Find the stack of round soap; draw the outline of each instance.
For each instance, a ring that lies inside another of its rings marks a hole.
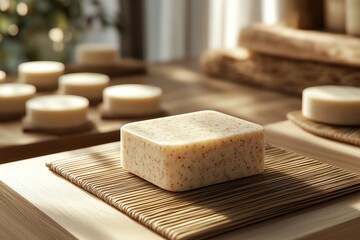
[[[47,129],[60,129],[73,128],[78,127],[84,125],[87,121],[87,114],[89,103],[89,101],[85,98],[77,96],[65,95],[59,95],[57,96],[47,96],[37,97],[30,100],[26,103],[26,111],[28,120],[30,125],[34,128]]]
[[[104,104],[103,105],[103,110],[107,113],[111,115],[118,116],[142,116],[155,114],[159,113],[160,109],[160,98],[162,94],[162,90],[158,87],[148,85],[138,84],[123,84],[125,85],[120,85],[109,87],[104,90],[103,97]]]
[[[45,91],[56,90],[58,85],[58,79],[64,72],[64,65],[58,62],[42,61],[38,61],[34,62],[21,63],[18,67],[19,81],[25,83],[31,84],[35,86],[37,90],[41,91]]]
[[[64,75],[59,78],[59,92],[62,94],[76,95],[81,96],[86,98],[93,103],[100,102],[102,98],[102,93],[104,89],[108,86],[109,82],[109,78],[107,75],[95,73],[75,73],[73,74],[68,74]]]
[[[75,59],[76,63],[82,64],[85,65],[94,65],[98,66],[111,65],[117,62],[119,58],[119,49],[118,47],[107,44],[95,43],[86,43],[84,44],[80,44],[76,46],[75,53]]]
[[[4,82],[6,78],[6,73],[5,72],[0,70],[0,83]]]
[[[25,105],[26,101],[33,97],[36,91],[35,87],[31,85],[18,83],[5,83],[0,85],[0,119],[11,119],[16,117],[20,117],[25,114]]]
[[[327,124],[342,125],[360,125],[360,88],[345,86],[318,86],[308,88],[303,91],[302,108],[302,112],[303,116],[311,120]]]

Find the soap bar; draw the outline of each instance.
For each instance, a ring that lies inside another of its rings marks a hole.
[[[160,99],[162,94],[162,90],[158,87],[154,86],[139,84],[124,84],[122,85],[112,86],[105,89],[103,95],[103,100],[104,102],[103,107],[104,111],[117,115],[128,116],[139,116],[157,114],[160,110]]]
[[[59,78],[59,93],[64,94],[81,96],[87,98],[91,102],[101,101],[102,97],[103,90],[108,86],[109,82],[109,78],[106,74],[90,73],[74,73],[72,74],[68,74],[64,75]]]
[[[119,49],[118,47],[103,43],[85,43],[83,44],[79,44],[76,46],[75,53],[75,62],[80,64],[89,65],[96,65],[94,66],[102,65],[100,66],[107,65],[112,65],[116,63],[118,61],[119,57]]]
[[[121,129],[121,157],[122,165],[125,169],[142,178],[166,190],[173,191],[185,191],[257,174],[264,171],[264,130],[262,126],[215,111],[201,111],[185,114],[125,124]]]
[[[48,129],[52,129],[71,128],[81,126],[87,122],[87,114],[89,103],[89,101],[85,98],[77,96],[65,95],[60,95],[56,96],[52,95],[53,96],[43,96],[34,98],[30,100],[26,103],[26,116],[30,124],[35,128]]]
[[[33,97],[35,94],[36,90],[34,86],[28,84],[16,83],[5,83],[0,85],[0,115],[4,114],[14,114],[25,115],[25,105],[26,101]]]
[[[0,83],[6,82],[5,81],[6,77],[6,73],[5,72],[0,70]]]
[[[64,72],[64,64],[59,62],[43,61],[37,61],[33,62],[28,62],[20,64],[18,67],[19,82],[31,84],[35,86],[38,91],[47,91],[56,90],[58,86],[58,79]]]
[[[303,116],[311,120],[327,124],[342,125],[360,125],[360,88],[345,86],[335,86],[329,85],[327,86],[317,86],[304,89],[302,97],[302,112]]]

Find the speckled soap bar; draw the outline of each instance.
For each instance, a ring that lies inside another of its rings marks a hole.
[[[262,126],[215,111],[202,111],[191,113],[125,124],[121,129],[121,153],[122,165],[125,169],[146,180],[164,189],[171,191],[185,191],[240,178],[261,173],[264,169],[264,130]]]

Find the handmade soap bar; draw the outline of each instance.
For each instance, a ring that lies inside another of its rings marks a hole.
[[[26,101],[33,97],[36,91],[34,86],[28,84],[16,83],[5,83],[0,85],[0,114],[25,114],[25,105]]]
[[[65,94],[81,96],[86,98],[90,101],[101,101],[102,97],[103,90],[108,86],[109,82],[109,78],[106,74],[90,73],[75,73],[71,74],[62,75],[59,79],[59,91],[61,94]]]
[[[330,86],[320,86],[307,88],[303,91],[302,106],[302,112],[303,116],[311,120],[312,120],[328,124],[343,125],[360,125],[360,88],[345,86]]]
[[[99,43],[83,43],[85,44],[80,44],[76,46],[75,53],[75,62],[80,64],[89,65],[111,65],[117,62],[119,58],[119,49],[118,47],[107,44]]]
[[[160,111],[160,98],[162,94],[162,90],[158,87],[154,86],[139,84],[123,84],[125,85],[120,85],[109,87],[104,90],[103,96],[104,106],[103,104],[104,111],[112,113],[116,115],[131,116],[139,116],[155,114]]]
[[[51,129],[71,128],[83,125],[87,122],[87,114],[89,102],[86,98],[81,97],[77,96],[65,95],[52,96],[43,96],[34,98],[30,100],[26,103],[26,109],[27,117],[30,123],[34,128]]]
[[[39,61],[29,62],[23,63],[18,66],[19,81],[25,83],[31,84],[35,86],[37,90],[42,91],[48,91],[57,89],[58,83],[58,79],[64,72],[64,66],[61,62]]]
[[[202,111],[185,114],[125,124],[121,129],[121,154],[122,166],[129,171],[150,182],[164,189],[171,191],[183,191],[219,183],[261,173],[264,169],[264,131],[262,126],[224,114],[213,111]]]
[[[0,70],[0,83],[4,82],[6,78],[6,73],[5,72]]]

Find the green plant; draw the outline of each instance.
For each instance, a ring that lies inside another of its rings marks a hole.
[[[96,0],[0,0],[0,68],[10,71],[14,71],[18,63],[26,61],[43,60],[50,60],[65,61],[69,60],[70,53],[75,42],[97,21],[104,27],[113,27],[119,30],[119,22],[115,19],[108,19],[101,4]],[[84,8],[85,4],[93,9],[92,14],[85,13]]]

